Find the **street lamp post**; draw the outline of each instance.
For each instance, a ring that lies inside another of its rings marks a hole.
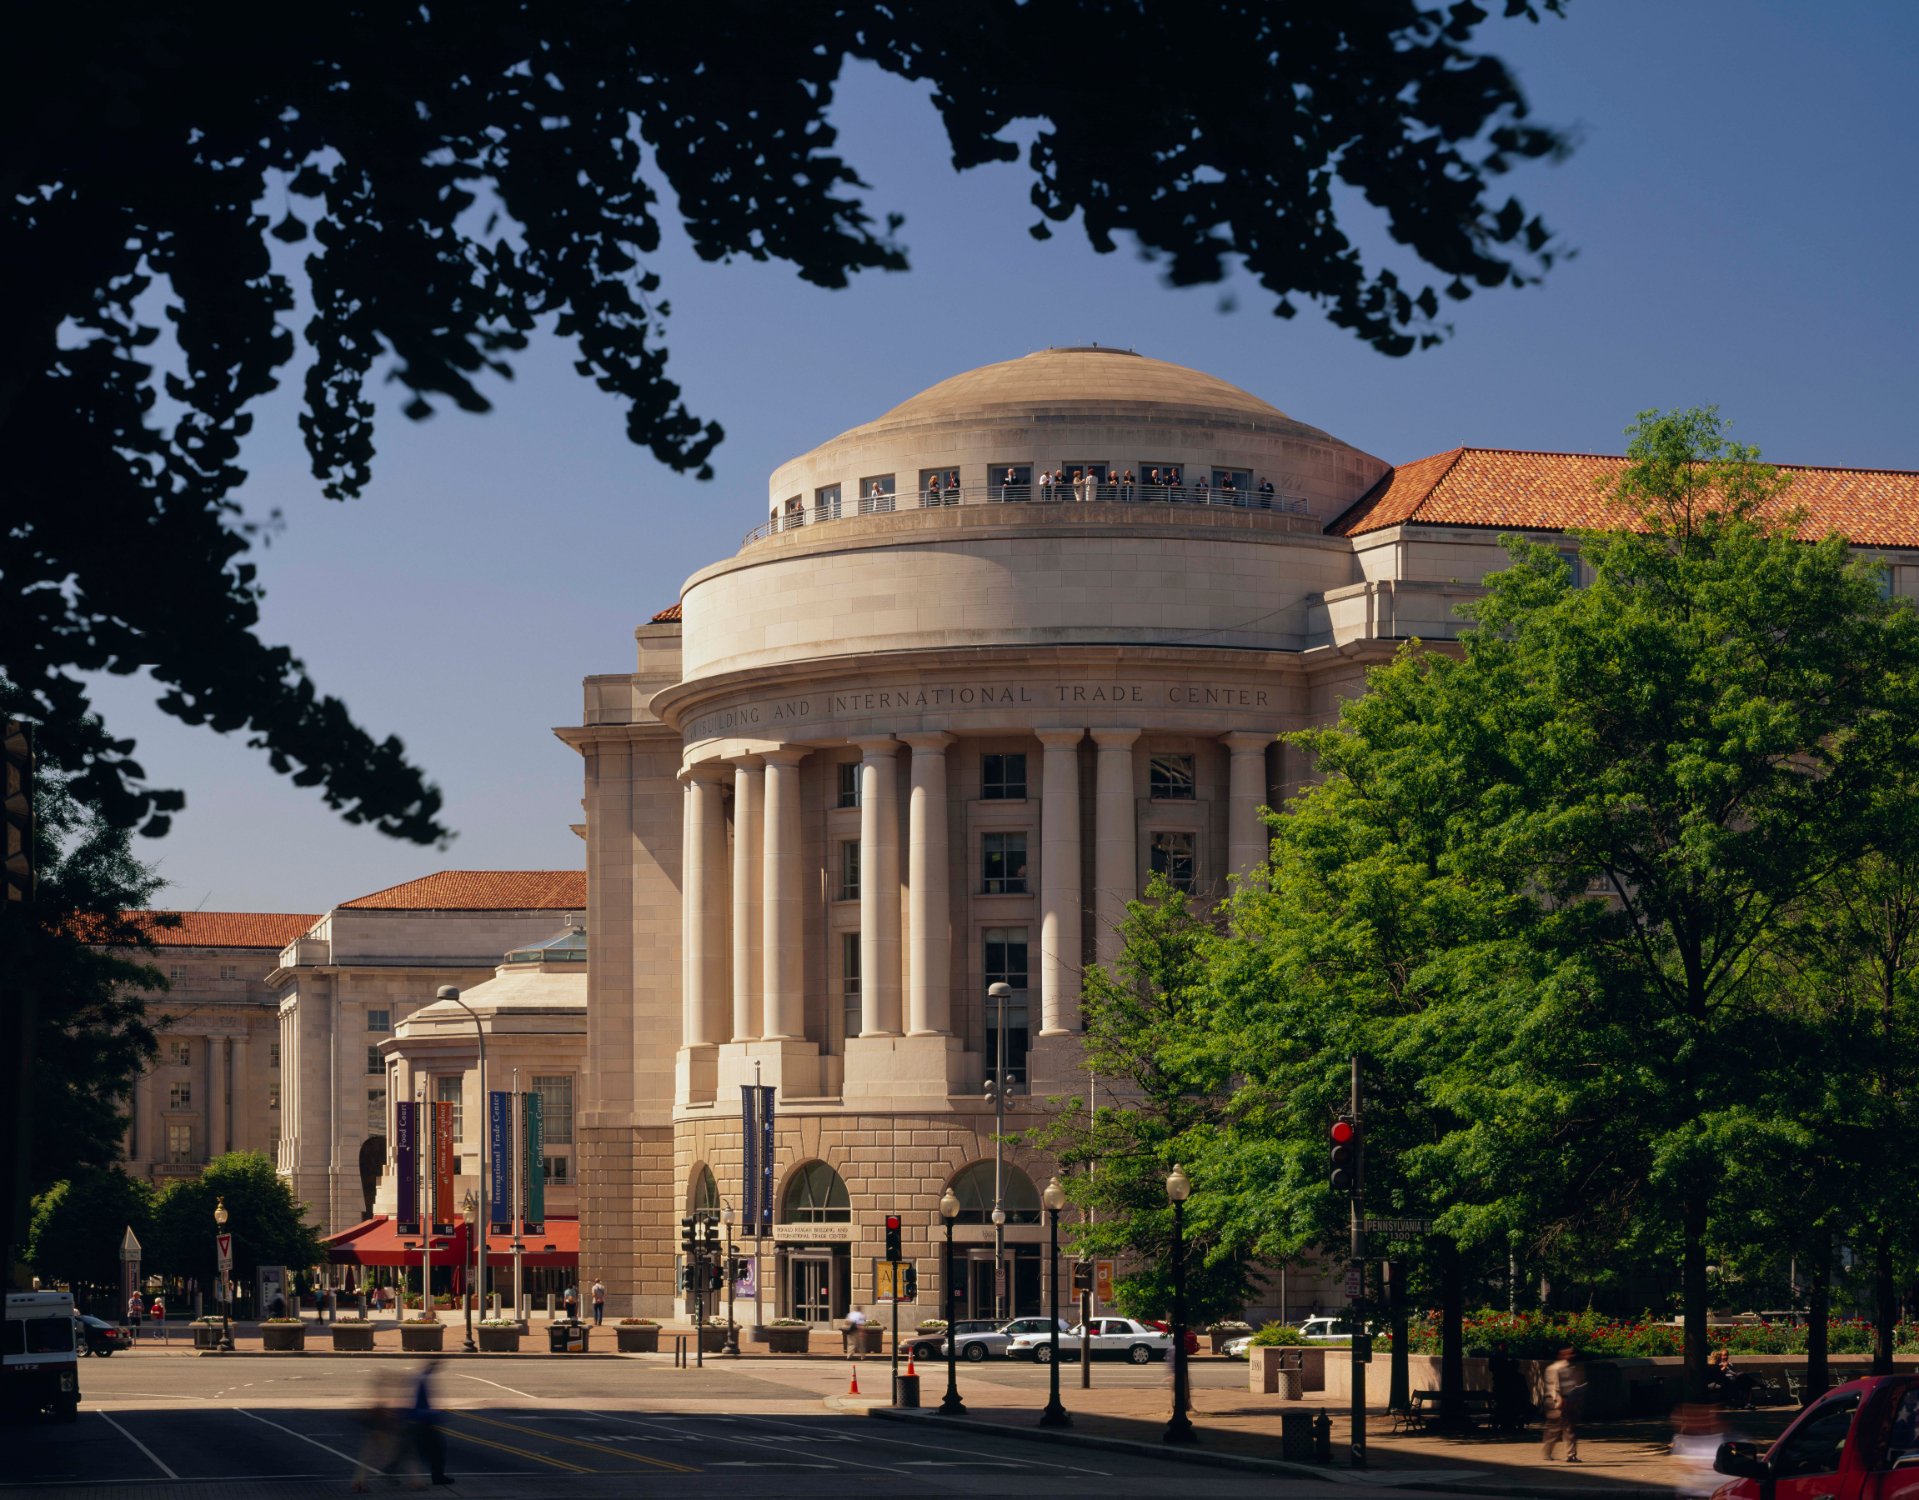
[[[1062,1403],[1060,1394],[1059,1297],[1059,1217],[1066,1200],[1057,1174],[1050,1181],[1042,1196],[1042,1202],[1049,1218],[1049,1314],[1049,1400],[1039,1420],[1041,1427],[1065,1427],[1073,1425]],[[1081,1360],[1090,1359],[1090,1331],[1081,1326]]]
[[[223,1266],[219,1270],[222,1307],[223,1331],[221,1348],[230,1353],[233,1349],[231,1329],[231,1279],[229,1270]],[[230,1217],[229,1212],[225,1207],[223,1196],[218,1196],[213,1216],[216,1223],[216,1247],[219,1233],[223,1233]]]
[[[733,1237],[734,1210],[730,1202],[722,1206],[721,1215],[726,1237],[725,1255],[728,1326],[726,1343],[722,1352],[725,1356],[736,1358],[741,1356],[736,1313],[737,1279],[735,1272]]]
[[[473,1306],[474,1288],[469,1287],[462,1299],[464,1313],[465,1339],[464,1348],[467,1353],[477,1352],[473,1329]],[[470,1226],[474,1221],[476,1202],[474,1193],[469,1190],[464,1197],[462,1208]]]
[[[994,1228],[994,1306],[996,1318],[1003,1321],[1009,1316],[1005,1256],[1003,1165],[1006,1097],[1008,1089],[1007,1062],[1007,1009],[1013,994],[1011,986],[1004,982],[996,982],[988,987],[988,997],[998,1004],[995,1078],[992,1092],[995,1114],[994,1202],[991,1217]]]
[[[966,1409],[960,1397],[957,1381],[957,1290],[954,1272],[954,1228],[961,1206],[950,1185],[945,1190],[939,1203],[939,1211],[945,1227],[946,1245],[943,1286],[947,1317],[946,1342],[947,1387],[937,1414],[950,1415],[964,1414]]]
[[[479,1142],[477,1196],[477,1212],[469,1214],[469,1223],[475,1242],[474,1282],[465,1299],[467,1328],[466,1349],[472,1353],[476,1348],[472,1332],[472,1302],[474,1297],[484,1295],[486,1246],[488,1144],[486,1078],[485,1033],[477,1014],[462,1000],[459,987],[448,985],[437,988],[436,999],[452,1003],[466,1013],[475,1026],[477,1050]]]
[[[1190,1444],[1198,1440],[1187,1413],[1189,1404],[1184,1277],[1183,1210],[1192,1185],[1177,1163],[1166,1182],[1166,1191],[1172,1207],[1171,1265],[1173,1304],[1172,1313],[1173,1411],[1163,1434],[1163,1441],[1169,1444]]]

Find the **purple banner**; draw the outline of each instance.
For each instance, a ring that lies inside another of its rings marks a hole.
[[[774,1086],[759,1086],[760,1097],[758,1114],[760,1131],[759,1162],[760,1191],[758,1204],[759,1218],[754,1227],[756,1235],[769,1236],[773,1233],[774,1207],[773,1198],[775,1162],[774,1139],[775,1117]]]
[[[489,1167],[489,1218],[495,1232],[507,1232],[511,1227],[512,1209],[510,1184],[512,1160],[511,1093],[506,1091],[491,1091],[488,1095]]]
[[[758,1161],[759,1133],[757,1115],[757,1086],[742,1084],[742,1179],[741,1183],[742,1221],[747,1234],[755,1234],[761,1221],[758,1204],[760,1188]]]
[[[395,1155],[397,1183],[397,1216],[399,1232],[406,1234],[418,1234],[420,1221],[416,1105],[411,1101],[402,1101],[396,1105]]]

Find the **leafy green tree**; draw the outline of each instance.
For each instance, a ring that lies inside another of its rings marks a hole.
[[[155,1205],[148,1265],[162,1274],[211,1281],[215,1275],[215,1208],[223,1199],[230,1218],[225,1229],[233,1235],[234,1276],[242,1285],[250,1282],[258,1265],[284,1265],[299,1271],[320,1262],[325,1252],[317,1232],[305,1219],[306,1210],[269,1158],[259,1153],[235,1152],[213,1158],[198,1177],[175,1181],[162,1190]]]
[[[57,1182],[34,1199],[26,1248],[27,1263],[49,1284],[57,1282],[76,1287],[118,1288],[121,1271],[120,1246],[129,1227],[143,1243],[150,1237],[154,1195],[149,1186],[128,1176],[120,1167],[81,1170],[70,1180]]]
[[[828,120],[839,77],[854,62],[927,86],[960,169],[1027,156],[1037,237],[1076,216],[1097,251],[1127,238],[1180,285],[1216,282],[1239,265],[1289,317],[1303,301],[1392,355],[1444,337],[1441,301],[1540,278],[1557,254],[1550,231],[1498,185],[1514,165],[1564,152],[1564,136],[1532,123],[1515,79],[1475,38],[1488,13],[1474,4],[1240,5],[1220,0],[770,6],[747,0],[674,8],[599,0],[539,7],[482,0],[455,7],[329,5],[263,11],[180,0],[32,7],[12,18],[0,206],[0,442],[9,457],[9,540],[0,587],[0,714],[39,722],[45,749],[78,772],[77,792],[116,824],[161,832],[181,797],[148,785],[130,750],[92,720],[83,672],[151,670],[164,712],[224,732],[239,731],[346,818],[422,843],[441,839],[440,799],[394,739],[376,740],[313,684],[295,655],[258,639],[260,589],[235,495],[252,409],[306,344],[304,435],[315,474],[336,499],[361,493],[375,453],[371,378],[397,381],[416,420],[445,405],[476,413],[541,323],[577,346],[579,370],[625,406],[628,436],[670,467],[706,474],[722,429],[689,411],[666,369],[665,302],[648,266],[670,215],[705,260],[781,261],[820,287],[907,265],[895,216],[876,221]],[[1392,230],[1387,263],[1370,265],[1342,224],[1360,197]],[[294,279],[269,255],[275,244],[315,246],[300,268],[313,316],[296,335]],[[1110,84],[1148,59],[1153,83],[1118,101]],[[1534,19],[1563,0],[1505,0],[1505,16]]]

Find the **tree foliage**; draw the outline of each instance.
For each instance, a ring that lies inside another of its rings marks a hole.
[[[213,1158],[198,1177],[178,1180],[164,1187],[154,1207],[152,1243],[148,1246],[147,1267],[162,1274],[211,1282],[215,1276],[215,1208],[223,1199],[229,1215],[225,1230],[233,1235],[234,1279],[249,1284],[258,1265],[281,1265],[301,1270],[323,1259],[323,1247],[315,1228],[306,1221],[304,1206],[267,1156],[258,1153],[235,1152]]]
[[[1026,156],[1037,236],[1076,216],[1098,251],[1128,237],[1178,285],[1217,281],[1238,265],[1291,317],[1303,301],[1392,355],[1443,338],[1442,300],[1539,278],[1557,254],[1549,229],[1497,185],[1514,164],[1558,155],[1565,139],[1533,123],[1511,73],[1476,41],[1488,13],[1477,5],[1076,1],[769,6],[750,0],[674,8],[595,0],[540,7],[486,0],[456,7],[109,4],[29,8],[12,18],[10,85],[1,99],[0,438],[14,468],[0,604],[0,712],[40,723],[43,748],[77,772],[76,792],[115,824],[162,832],[181,795],[149,785],[131,750],[90,715],[82,672],[152,670],[164,712],[248,739],[345,817],[423,843],[444,837],[439,798],[394,739],[374,740],[288,651],[258,639],[260,589],[235,495],[251,409],[306,344],[304,436],[315,474],[336,499],[362,492],[374,457],[374,378],[397,382],[415,419],[443,404],[478,413],[539,325],[574,343],[579,371],[625,406],[628,436],[670,467],[706,474],[721,428],[689,410],[667,372],[660,281],[648,265],[671,213],[703,259],[781,261],[820,287],[907,264],[895,217],[876,219],[828,118],[846,65],[865,63],[928,88],[960,169]],[[1381,217],[1404,263],[1369,265],[1347,223],[1357,200]],[[312,246],[299,269],[313,314],[296,334],[294,279],[268,254],[274,243]],[[1505,0],[1505,16],[1535,19],[1561,0]]]
[[[57,1182],[33,1200],[25,1259],[48,1285],[118,1287],[121,1271],[120,1247],[129,1227],[144,1244],[150,1238],[154,1196],[149,1186],[128,1176],[119,1166],[83,1169],[71,1179]]]

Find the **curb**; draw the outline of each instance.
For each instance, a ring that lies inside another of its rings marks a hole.
[[[250,1350],[194,1350],[196,1357],[257,1359],[273,1359],[315,1357],[411,1359],[469,1359],[578,1361],[583,1360],[612,1360],[642,1357],[614,1352],[557,1354],[549,1352],[470,1352],[463,1350],[417,1351],[378,1349],[365,1351],[303,1350],[282,1351]]]

